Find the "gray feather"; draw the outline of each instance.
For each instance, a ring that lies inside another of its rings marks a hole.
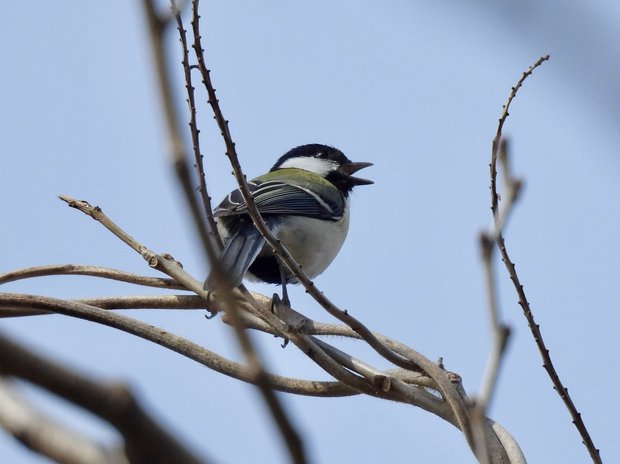
[[[240,285],[248,269],[254,261],[263,247],[265,240],[251,222],[244,227],[241,227],[234,235],[229,238],[226,245],[219,258],[219,265],[223,276],[233,288]],[[211,272],[205,281],[204,288],[208,290],[213,290],[216,283],[213,272]]]

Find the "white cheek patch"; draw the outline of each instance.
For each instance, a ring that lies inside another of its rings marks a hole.
[[[338,164],[336,162],[329,160],[310,157],[297,157],[286,160],[279,168],[297,168],[313,172],[324,177],[330,172],[334,171],[338,168]]]

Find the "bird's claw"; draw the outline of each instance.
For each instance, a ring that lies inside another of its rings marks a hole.
[[[290,301],[287,294],[285,293],[282,298],[276,293],[274,293],[271,300],[270,306],[271,312],[275,314],[277,311],[277,307],[281,305],[283,305],[289,308],[291,307],[290,305]]]

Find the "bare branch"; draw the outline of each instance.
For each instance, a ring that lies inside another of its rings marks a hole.
[[[527,70],[512,89],[500,117],[495,137],[493,141],[490,167],[491,185],[491,207],[495,224],[495,239],[503,261],[518,296],[519,302],[543,361],[543,366],[547,372],[554,386],[564,403],[594,463],[601,463],[600,452],[596,447],[568,391],[563,385],[553,364],[538,324],[536,323],[522,285],[516,271],[515,265],[509,257],[501,228],[510,209],[505,206],[503,215],[499,213],[499,197],[496,184],[498,159],[503,162],[506,187],[508,191],[509,204],[516,199],[521,183],[510,174],[506,148],[504,144],[503,155],[503,161],[500,155],[500,144],[503,126],[509,114],[509,107],[517,92],[525,80],[536,68],[549,59],[549,54],[542,57]]]
[[[507,345],[510,334],[510,327],[503,323],[500,319],[497,301],[495,276],[493,262],[493,243],[490,239],[488,234],[482,233],[480,237],[480,246],[485,275],[485,286],[487,294],[487,305],[489,316],[491,323],[491,347],[479,393],[476,399],[476,406],[481,409],[481,413],[484,417],[484,411],[488,409],[496,384],[502,359]]]
[[[54,265],[40,266],[22,269],[10,272],[4,274],[0,274],[0,285],[11,282],[36,277],[58,275],[80,275],[104,278],[114,280],[140,285],[158,288],[180,290],[186,289],[181,286],[172,279],[167,278],[142,276],[115,269],[95,266],[89,266],[70,264],[62,264],[60,265]]]
[[[172,309],[179,310],[198,309],[209,310],[205,300],[195,295],[161,295],[157,296],[126,296],[91,298],[87,298],[72,300],[68,300],[108,310],[131,309]],[[19,317],[51,314],[47,312],[21,308],[0,308],[0,317]]]
[[[479,459],[482,464],[489,463],[491,458],[489,454],[486,413],[495,390],[500,368],[510,334],[510,327],[502,322],[499,313],[496,290],[494,263],[495,242],[502,232],[503,227],[518,195],[522,182],[513,179],[507,169],[508,163],[507,142],[501,138],[501,130],[507,118],[510,105],[524,81],[533,71],[537,67],[550,58],[546,56],[541,58],[524,73],[511,91],[506,104],[503,106],[496,134],[492,144],[491,177],[491,208],[493,215],[493,229],[489,232],[481,232],[479,241],[485,277],[485,285],[487,296],[487,303],[491,332],[491,346],[479,393],[470,411]],[[499,196],[496,190],[496,170],[498,151],[504,173],[505,203],[500,214],[499,207]]]
[[[516,85],[512,87],[506,103],[503,106],[495,136],[492,143],[492,153],[490,166],[491,184],[491,208],[494,219],[497,219],[497,214],[499,199],[496,182],[497,172],[497,167],[496,167],[503,126],[509,114],[509,107],[523,83],[532,72],[550,58],[548,54],[539,59],[523,73]]]
[[[202,155],[200,147],[200,131],[197,124],[197,115],[194,91],[195,89],[192,83],[192,67],[189,61],[189,53],[186,35],[186,31],[183,25],[180,12],[182,9],[180,6],[176,12],[173,0],[173,11],[176,22],[182,49],[182,64],[184,72],[188,108],[190,116],[189,124],[193,147],[195,167],[197,171],[199,183],[198,191],[200,192],[205,214],[207,221],[207,232],[212,239],[212,243],[216,244],[219,250],[222,246],[222,242],[218,232],[213,213],[211,203],[211,198],[208,193]]]
[[[491,333],[492,337],[491,348],[481,386],[476,402],[476,407],[480,409],[480,417],[484,417],[491,401],[497,380],[501,363],[510,335],[510,327],[501,321],[497,300],[494,263],[495,242],[502,231],[507,219],[512,211],[523,182],[513,177],[509,167],[509,156],[507,139],[501,139],[499,146],[499,158],[504,176],[504,205],[500,212],[496,210],[493,219],[493,231],[480,234],[480,246],[485,275],[485,284],[487,295],[487,307],[489,311],[489,319],[491,323]],[[504,111],[507,115],[507,107],[505,106]]]
[[[205,461],[194,455],[159,425],[140,405],[127,386],[116,383],[104,383],[84,376],[24,348],[0,333],[0,369],[4,374],[24,379],[53,393],[68,401],[89,411],[113,425],[122,435],[125,440],[125,448],[129,462],[170,463],[180,463],[197,464]]]
[[[111,327],[124,332],[132,334],[178,353],[215,371],[248,383],[253,383],[253,378],[246,366],[230,360],[206,349],[190,341],[161,329],[134,319],[80,303],[35,295],[0,293],[0,308],[27,308],[45,311],[86,320]],[[358,393],[350,387],[334,382],[313,381],[297,379],[270,374],[269,379],[272,386],[280,391],[295,394],[313,396],[348,396]]]
[[[8,381],[0,379],[0,426],[31,450],[60,463],[73,464],[127,464],[128,462],[122,450],[109,448],[97,443],[82,435],[77,430],[72,430],[41,413],[28,404],[25,399],[16,393]]]
[[[150,42],[158,81],[158,87],[161,99],[165,121],[170,158],[180,183],[196,229],[199,234],[207,260],[212,258],[208,256],[210,237],[196,197],[191,177],[191,171],[188,165],[186,153],[178,123],[179,119],[176,110],[174,95],[172,89],[168,67],[169,62],[163,42],[163,33],[166,27],[170,23],[170,19],[163,18],[156,12],[154,0],[143,0],[149,31]]]

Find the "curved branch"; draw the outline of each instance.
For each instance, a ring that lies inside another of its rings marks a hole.
[[[372,337],[384,346],[418,366],[433,380],[435,387],[449,404],[452,410],[449,417],[443,410],[439,416],[453,423],[462,431],[471,447],[474,451],[474,442],[467,407],[462,396],[454,387],[454,383],[460,382],[460,377],[454,374],[450,375],[439,366],[414,350],[403,344],[377,333],[371,332]],[[304,319],[303,330],[310,332],[314,331],[341,335],[367,340],[364,336],[350,327],[348,332],[345,328],[327,324],[316,323],[290,308],[280,308],[281,312],[294,314],[293,320]]]
[[[512,89],[501,115],[493,143],[490,167],[491,187],[491,199],[492,211],[496,226],[496,242],[508,274],[517,294],[519,302],[543,362],[543,366],[550,378],[556,391],[564,403],[572,419],[593,462],[598,463],[602,462],[599,451],[596,447],[583,420],[566,388],[563,384],[552,361],[539,327],[535,320],[523,287],[516,271],[515,265],[508,254],[503,235],[500,227],[499,206],[499,197],[496,184],[498,156],[503,125],[509,114],[508,109],[518,90],[533,70],[549,59],[549,54],[542,57],[524,73],[517,83]],[[510,178],[509,185],[517,181]]]
[[[499,147],[504,124],[509,114],[509,108],[517,93],[525,81],[532,73],[535,69],[551,58],[548,54],[540,58],[524,72],[511,91],[505,104],[503,105],[495,136],[492,143],[492,154],[490,166],[491,182],[491,207],[494,218],[498,217],[497,216],[499,199],[496,182],[497,174],[497,163]]]
[[[145,286],[157,288],[180,290],[186,289],[172,279],[166,278],[142,276],[111,268],[92,266],[69,264],[37,266],[0,274],[0,285],[11,282],[36,277],[58,275],[79,275],[97,277]]]
[[[382,386],[392,389],[401,395],[398,400],[425,409],[450,423],[460,430],[460,425],[450,405],[445,402],[436,402],[432,398],[420,396],[420,390],[411,390],[411,384],[439,391],[438,385],[432,378],[400,368],[381,371],[325,343],[320,343],[324,350],[349,368],[358,372],[362,372],[368,377],[382,382]],[[488,445],[492,463],[524,464],[522,453],[517,442],[500,426],[490,419],[485,418],[482,430],[485,435],[485,441]],[[339,336],[357,339],[362,338],[348,326],[320,323],[304,318],[300,314],[297,320],[299,329],[305,333],[315,335]],[[443,386],[451,391],[454,396],[461,414],[467,415],[468,411],[462,408],[468,406],[462,402],[466,396],[462,388],[460,375],[449,372],[445,372],[440,366],[436,366],[452,384],[451,388]],[[392,349],[400,353],[414,357],[423,364],[429,362],[424,357],[400,342],[389,338],[377,332],[373,332],[375,336]],[[245,314],[245,322],[248,327],[268,333],[276,335],[272,327],[260,319]],[[498,432],[499,428],[503,431],[503,436]],[[225,314],[222,321],[227,322]],[[288,307],[287,311],[295,312]],[[434,369],[427,366],[430,371]],[[401,382],[409,385],[404,386]],[[473,434],[473,430],[468,433]]]
[[[164,330],[131,318],[81,303],[34,295],[6,293],[0,293],[0,308],[31,308],[86,320],[111,327],[124,332],[132,334],[178,353],[215,371],[248,383],[252,383],[252,377],[246,366],[230,360],[192,342]],[[269,379],[275,389],[283,392],[308,396],[323,396],[332,397],[349,396],[359,394],[355,390],[338,382],[305,380],[269,374]]]

